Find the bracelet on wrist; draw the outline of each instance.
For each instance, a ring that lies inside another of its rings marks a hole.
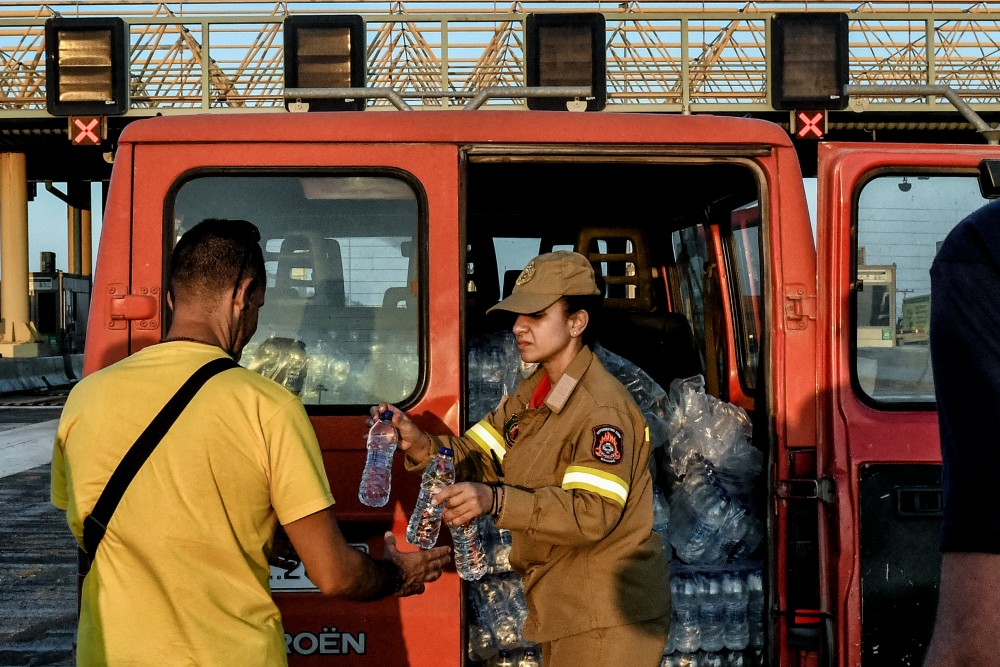
[[[505,486],[501,484],[494,487],[495,501],[493,511],[490,512],[494,518],[499,518],[502,511],[506,495]]]

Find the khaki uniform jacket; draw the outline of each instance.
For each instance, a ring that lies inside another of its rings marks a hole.
[[[435,444],[454,448],[459,479],[504,483],[507,497],[495,525],[512,531],[510,562],[523,579],[529,611],[524,628],[525,637],[539,643],[596,629],[630,624],[669,615],[670,605],[667,563],[659,537],[652,531],[653,513],[652,479],[648,466],[650,447],[645,421],[629,393],[602,365],[588,347],[583,347],[538,409],[528,407],[531,396],[546,373],[539,368],[493,411],[461,437],[437,437]]]

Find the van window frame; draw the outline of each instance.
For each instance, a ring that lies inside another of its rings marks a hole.
[[[850,382],[852,393],[859,402],[868,407],[881,412],[929,412],[936,411],[936,400],[884,401],[872,396],[865,391],[861,384],[858,368],[858,322],[857,285],[860,255],[859,246],[859,212],[861,195],[867,185],[877,179],[890,177],[915,177],[922,175],[945,177],[949,176],[970,178],[974,180],[978,178],[978,171],[957,167],[909,167],[902,165],[894,165],[875,169],[867,173],[854,184],[851,199],[851,225],[850,270],[848,290],[848,351]],[[964,214],[953,222],[956,226],[967,214]]]
[[[417,254],[417,281],[420,286],[416,296],[417,310],[416,350],[417,362],[417,375],[415,385],[409,396],[403,400],[393,402],[398,408],[406,410],[419,403],[429,387],[429,297],[426,287],[429,281],[429,209],[426,190],[420,180],[411,172],[395,167],[316,166],[312,165],[292,167],[284,166],[255,165],[248,167],[213,166],[199,167],[181,172],[167,190],[163,207],[162,230],[163,245],[162,282],[164,294],[168,291],[169,258],[174,246],[175,204],[179,190],[193,180],[209,177],[323,177],[346,176],[388,177],[404,181],[413,191],[416,201],[416,217],[414,249]],[[348,416],[368,413],[371,404],[303,404],[309,416]],[[170,317],[169,307],[165,297],[161,302],[161,314],[162,330],[165,335]]]

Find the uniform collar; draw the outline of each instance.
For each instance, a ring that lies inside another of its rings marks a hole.
[[[546,398],[545,403],[554,413],[560,413],[573,393],[583,375],[592,363],[593,354],[588,345],[584,345],[567,367],[561,378],[552,388]]]

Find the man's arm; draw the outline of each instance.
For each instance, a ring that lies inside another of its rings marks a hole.
[[[324,594],[355,600],[377,600],[391,595],[406,596],[423,592],[425,583],[434,581],[441,576],[442,569],[449,559],[447,546],[423,551],[402,553],[396,549],[394,535],[386,532],[385,559],[380,561],[373,559],[350,545],[343,536],[331,509],[325,509],[289,523],[283,527],[305,568],[310,579]]]
[[[971,552],[950,552],[943,555],[939,599],[934,633],[924,663],[925,667],[962,667],[994,664],[1000,654],[1000,634],[997,630],[997,611],[1000,607],[1000,554],[991,554]]]

